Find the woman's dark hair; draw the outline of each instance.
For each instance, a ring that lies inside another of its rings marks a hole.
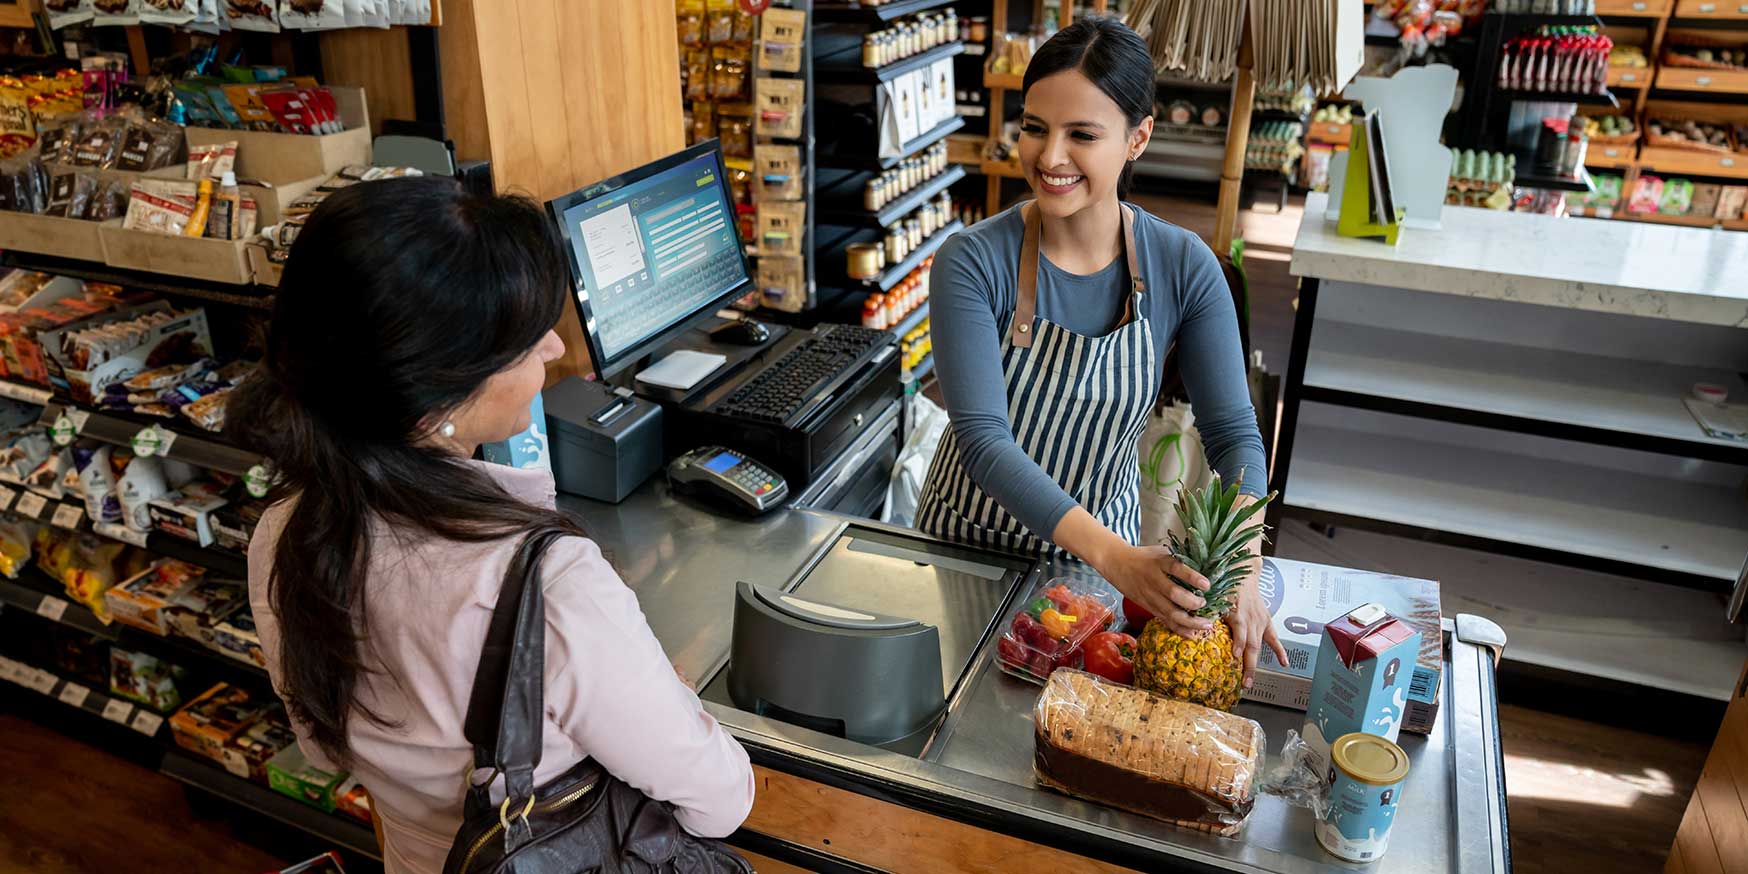
[[[1132,130],[1153,113],[1155,98],[1155,67],[1145,40],[1119,19],[1103,16],[1087,16],[1058,31],[1035,52],[1025,71],[1022,87],[1022,98],[1037,81],[1060,72],[1078,69],[1120,108]],[[1127,197],[1132,184],[1133,162],[1127,162],[1118,184],[1118,197]]]
[[[293,715],[308,726],[314,740],[337,761],[349,762],[346,733],[369,630],[362,597],[373,546],[372,523],[469,543],[505,538],[551,523],[577,530],[559,513],[521,502],[460,458],[427,444],[426,438],[491,376],[528,355],[562,313],[569,274],[556,230],[543,210],[527,199],[472,194],[447,177],[415,177],[358,183],[334,193],[313,213],[293,246],[276,298],[259,373],[237,389],[229,407],[229,431],[239,443],[269,458],[280,477],[272,499],[296,498],[273,552],[268,594],[280,628],[279,685]],[[383,714],[363,710],[371,722],[391,724]]]

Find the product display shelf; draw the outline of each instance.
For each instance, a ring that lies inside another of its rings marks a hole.
[[[1620,88],[1639,89],[1650,87],[1656,77],[1656,66],[1642,67],[1613,66],[1608,68],[1606,83],[1610,89]]]
[[[1420,416],[1459,423],[1486,424],[1499,429],[1748,466],[1748,443],[1709,436],[1695,421],[1681,400],[1695,382],[1725,385],[1732,395],[1748,393],[1748,382],[1729,371],[1479,341],[1333,320],[1319,324],[1304,371],[1305,400],[1387,411],[1411,405]]]
[[[1544,26],[1579,27],[1589,26],[1603,27],[1604,23],[1598,15],[1594,14],[1511,13],[1493,12],[1488,14],[1500,17],[1515,32]]]
[[[862,180],[858,177],[847,177],[839,188],[843,190],[834,197],[834,192],[822,190],[820,194],[819,219],[828,223],[863,224],[871,222],[884,228],[890,226],[906,217],[919,206],[935,198],[950,186],[966,176],[964,167],[950,165],[945,171],[925,181],[877,211],[865,210],[860,203],[863,193]]]
[[[837,153],[819,156],[820,167],[839,169],[867,169],[871,168],[888,169],[914,154],[959,130],[964,126],[964,118],[955,116],[913,139],[901,144],[897,153],[884,157],[851,153]]]
[[[84,500],[77,498],[58,500],[47,498],[16,483],[0,482],[0,513],[77,532],[86,532],[136,546],[154,554],[201,566],[216,574],[237,579],[247,577],[247,560],[242,554],[214,547],[205,547],[160,531],[140,532],[117,523],[94,523],[86,517]]]
[[[208,673],[227,682],[237,683],[250,688],[265,688],[269,676],[265,669],[251,662],[244,662],[214,651],[193,641],[176,636],[158,636],[142,630],[118,625],[116,644],[125,650],[144,652],[178,665],[198,664]]]
[[[897,285],[928,257],[936,252],[949,236],[963,229],[963,222],[954,220],[927,239],[904,259],[898,263],[890,266],[877,277],[863,283],[882,291],[886,291]]]
[[[115,446],[132,447],[138,435],[147,428],[153,428],[161,437],[170,435],[167,446],[159,450],[160,457],[240,477],[264,462],[260,456],[227,443],[217,434],[203,431],[190,423],[114,412],[98,412],[61,402],[51,402],[45,405],[41,422],[51,429],[63,415],[74,425],[76,437],[87,437]]]
[[[1595,4],[1597,15],[1605,20],[1613,18],[1633,21],[1660,18],[1666,15],[1673,6],[1672,0],[1598,0]]]
[[[919,382],[932,373],[935,362],[933,353],[931,352],[909,370],[913,379]]]
[[[1316,405],[1306,398],[1305,411],[1323,414],[1299,420],[1284,505],[1293,516],[1334,525],[1356,527],[1726,594],[1739,575],[1748,545],[1748,514],[1736,490],[1725,485],[1685,480],[1549,457],[1546,452],[1512,452],[1490,447],[1480,429],[1447,424],[1445,433],[1476,437],[1481,446],[1343,424],[1381,416]],[[1391,417],[1390,425],[1409,430],[1402,417]]]
[[[1727,231],[1748,231],[1748,219],[1724,219],[1687,215],[1667,215],[1655,213],[1629,213],[1616,211],[1608,215],[1587,215],[1573,214],[1578,217],[1704,228],[1719,227]]]
[[[953,41],[876,68],[860,66],[860,49],[815,59],[814,81],[824,84],[871,84],[888,82],[901,76],[929,66],[938,61],[961,54],[965,48],[964,41]]]
[[[1519,169],[1514,180],[1516,186],[1528,188],[1574,192],[1589,192],[1592,188],[1592,183],[1587,175],[1581,171],[1577,177],[1569,177],[1539,174]]]
[[[343,814],[323,811],[260,784],[235,776],[222,768],[177,749],[171,749],[164,756],[160,770],[162,774],[189,787],[218,797],[303,831],[346,850],[379,861],[381,856],[371,827],[348,818]]]
[[[929,318],[929,303],[925,300],[921,305],[901,319],[898,324],[888,329],[895,337],[902,339],[908,333]]]
[[[84,280],[118,285],[133,289],[149,291],[174,298],[189,298],[255,309],[271,309],[273,304],[271,289],[263,286],[233,285],[150,272],[111,267],[103,263],[32,254],[10,250],[0,253],[0,266],[26,269]]]
[[[1495,93],[1501,100],[1511,102],[1538,102],[1569,103],[1590,106],[1619,107],[1619,100],[1611,92],[1589,93],[1558,92],[1502,89]]]
[[[812,12],[814,20],[824,23],[833,22],[852,22],[875,23],[888,21],[951,4],[955,0],[897,0],[876,5],[856,3],[820,3],[815,5]]]
[[[37,692],[62,704],[107,721],[133,730],[149,739],[156,738],[163,729],[165,717],[147,708],[76,681],[64,678],[55,673],[5,657],[0,657],[0,679]]]
[[[64,597],[59,584],[47,578],[46,574],[33,566],[23,570],[17,579],[0,579],[0,605],[32,614],[84,633],[113,642],[118,638],[118,632],[114,625],[105,625],[85,606],[71,602]]]
[[[1472,65],[1464,77],[1466,89],[1450,146],[1511,152],[1515,150],[1506,142],[1508,119],[1514,104],[1521,101],[1570,103],[1587,106],[1619,107],[1620,103],[1612,93],[1581,94],[1500,88],[1501,66],[1505,44],[1519,34],[1546,25],[1583,26],[1604,26],[1597,15],[1512,14],[1490,12],[1483,16]]]

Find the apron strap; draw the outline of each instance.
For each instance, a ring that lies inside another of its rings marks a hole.
[[[1017,347],[1030,348],[1036,320],[1037,279],[1040,256],[1039,247],[1041,217],[1035,202],[1022,208],[1025,224],[1019,268],[1015,315],[1010,332],[1010,344]],[[1133,232],[1135,212],[1125,207],[1119,207],[1122,214],[1122,239],[1127,270],[1131,280],[1132,293],[1125,297],[1124,317],[1118,327],[1134,320],[1136,307],[1145,290],[1145,283],[1138,265]]]

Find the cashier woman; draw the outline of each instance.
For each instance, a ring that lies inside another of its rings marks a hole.
[[[1262,496],[1267,479],[1263,446],[1249,395],[1236,314],[1220,264],[1201,239],[1122,200],[1136,159],[1145,151],[1153,127],[1154,67],[1146,44],[1134,31],[1110,18],[1087,17],[1060,31],[1035,53],[1025,72],[1018,158],[1034,197],[946,241],[932,267],[931,314],[937,372],[951,421],[918,503],[918,527],[950,539],[1009,550],[1071,553],[1185,636],[1208,633],[1211,621],[1193,616],[1203,598],[1172,581],[1173,576],[1203,590],[1208,581],[1181,564],[1162,546],[1140,544],[1138,441],[1157,395],[1167,351],[1175,346],[1211,466],[1229,483],[1241,478],[1246,502]],[[1252,575],[1228,621],[1247,686],[1263,643],[1286,662]]]
[[[750,810],[755,785],[747,755],[675,673],[632,594],[596,545],[557,511],[551,474],[470,460],[477,446],[525,431],[545,368],[564,348],[553,330],[568,294],[568,270],[553,222],[532,201],[469,194],[448,178],[423,177],[361,183],[336,192],[317,209],[294,245],[275,303],[261,367],[230,402],[230,425],[243,442],[275,460],[283,481],[249,545],[249,595],[273,685],[287,705],[303,751],[319,766],[344,766],[368,789],[383,834],[385,870],[391,874],[439,874],[463,814],[463,782],[473,756],[461,728],[486,632],[506,571],[525,531],[554,524],[577,532],[552,545],[541,566],[545,607],[542,751],[534,779],[540,786],[588,757],[648,796],[671,803],[682,827],[715,838],[734,832]]]

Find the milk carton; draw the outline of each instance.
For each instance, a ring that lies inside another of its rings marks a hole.
[[[1253,686],[1243,692],[1244,699],[1302,710],[1308,709],[1313,676],[1325,624],[1365,603],[1377,603],[1421,633],[1421,647],[1409,688],[1408,711],[1401,730],[1421,734],[1431,733],[1438,712],[1443,659],[1439,584],[1435,581],[1271,557],[1266,557],[1258,581],[1258,590],[1270,611],[1275,631],[1288,656],[1286,664],[1280,664],[1266,647],[1259,656]]]
[[[1421,642],[1420,633],[1404,621],[1393,616],[1380,604],[1366,603],[1326,625],[1318,652],[1307,717],[1302,733],[1310,763],[1317,774],[1329,774],[1331,744],[1340,737],[1355,732],[1380,736],[1394,743],[1398,738],[1408,702],[1408,692]]]

